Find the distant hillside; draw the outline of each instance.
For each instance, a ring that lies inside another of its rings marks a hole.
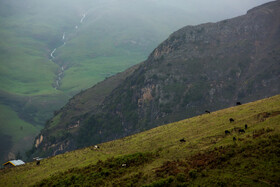
[[[278,186],[280,182],[280,171],[279,167],[280,157],[279,153],[280,147],[280,94],[273,97],[207,114],[200,115],[195,117],[155,128],[144,132],[106,143],[99,144],[100,149],[96,149],[92,146],[59,155],[42,160],[39,166],[34,162],[15,168],[0,170],[1,186],[28,186],[36,184],[36,186],[66,186],[73,185],[108,186],[115,185],[122,186],[126,185],[141,186],[146,185],[150,186],[179,185],[184,186],[188,185],[219,186],[230,184],[234,186]],[[234,118],[234,122],[229,122],[230,118]],[[244,128],[247,123],[247,129]]]
[[[85,89],[146,59],[150,52],[172,32],[187,24],[199,23],[208,16],[206,15],[172,6],[160,0],[153,1],[147,0],[138,1],[124,0],[81,0],[77,1],[61,0],[26,0],[22,1],[12,0],[0,0],[0,114],[0,130],[1,142],[6,142],[0,145],[0,162],[15,158],[19,151],[23,157],[26,150],[31,148],[35,137],[43,127],[48,119],[52,117],[54,111],[60,109],[74,95]],[[234,13],[225,12],[210,17],[217,21]],[[241,13],[241,9],[233,14]]]
[[[115,79],[114,76],[76,96],[50,120],[45,128],[36,139],[34,146],[30,153],[34,155],[54,155],[86,146],[119,138],[161,125],[201,114],[206,110],[213,111],[235,105],[236,101],[244,103],[275,95],[280,93],[279,77],[280,65],[280,28],[280,1],[275,1],[250,10],[246,15],[216,23],[208,23],[196,26],[186,26],[173,34],[153,51],[149,58],[130,74],[122,73],[128,76],[109,88],[98,103],[91,104],[97,94],[104,92],[100,91],[108,85],[108,81]]]

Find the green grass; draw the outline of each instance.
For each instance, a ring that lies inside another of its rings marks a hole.
[[[10,103],[4,102],[7,104],[22,117],[20,113],[24,104],[27,108],[26,113],[30,112],[28,118],[34,116],[34,119],[28,121],[34,124],[44,124],[46,116],[50,116],[46,105],[42,107],[42,103],[46,102],[53,103],[53,96],[58,95],[65,104],[68,97],[99,82],[108,77],[122,71],[131,66],[144,60],[151,50],[172,31],[174,27],[173,23],[167,26],[164,19],[162,22],[158,22],[159,18],[157,17],[155,22],[151,21],[145,23],[143,20],[148,20],[149,15],[128,8],[122,10],[118,8],[119,4],[112,4],[108,6],[107,4],[92,2],[87,0],[69,3],[65,0],[58,2],[53,0],[38,2],[34,0],[28,0],[23,3],[15,3],[11,1],[4,2],[0,2],[0,21],[1,25],[0,32],[0,91],[7,93],[3,100],[10,100]],[[56,77],[59,66],[49,60],[49,54],[61,41],[62,33],[66,31],[67,45],[58,49],[55,55],[55,59],[57,63],[66,65],[67,69],[62,82],[61,90],[55,90],[52,86]],[[81,15],[87,9],[90,13],[83,24],[79,26],[79,32],[75,31],[74,26],[79,23]],[[19,105],[14,103],[18,102],[22,103],[29,100],[31,96],[32,102],[34,97],[36,101],[31,104],[29,102]],[[54,104],[50,109],[55,110],[62,106],[60,104]],[[99,6],[112,9],[108,16],[102,16],[108,10]],[[131,40],[136,40],[140,45],[128,44]],[[131,12],[135,12],[135,16],[132,18],[128,16]],[[15,95],[22,98],[11,101],[11,100]],[[100,20],[94,21],[101,14]],[[127,7],[126,2],[120,6]],[[123,10],[129,12],[124,15]],[[26,117],[21,119],[26,121]],[[138,22],[131,20],[138,20]],[[38,105],[34,106],[36,102]]]
[[[94,165],[90,165],[84,168],[69,169],[66,173],[71,174],[64,178],[65,173],[61,173],[54,176],[49,180],[48,179],[41,182],[38,186],[49,186],[58,185],[67,186],[71,185],[74,186],[81,186],[79,185],[88,186],[100,186],[105,184],[105,180],[119,178],[131,173],[134,173],[136,169],[148,163],[150,163],[155,159],[155,155],[151,153],[137,153],[133,154],[127,155],[120,157],[107,159],[105,162],[99,161]],[[116,184],[121,186],[129,184],[125,180],[124,182]],[[130,184],[133,185],[133,183]]]
[[[56,2],[56,3],[44,1],[40,2],[40,5],[36,2],[32,0],[28,0],[22,5],[21,3],[15,4],[12,2],[1,2],[1,6],[2,11],[8,11],[4,16],[0,16],[1,27],[0,32],[1,41],[0,42],[0,84],[1,90],[9,93],[30,96],[46,94],[53,94],[57,93],[52,86],[58,66],[52,62],[49,61],[49,53],[57,44],[57,40],[60,40],[62,33],[62,28],[66,28],[75,23],[72,18],[77,16],[70,14],[67,16],[63,15],[73,11],[73,9],[66,5],[64,5],[64,12],[58,11],[54,11],[50,16],[49,11],[52,9],[51,4],[63,5],[65,2]],[[14,11],[9,12],[10,9]]]
[[[170,183],[171,185],[182,184],[192,184],[196,185],[201,184],[217,185],[227,183],[234,179],[236,185],[250,185],[279,184],[279,138],[280,130],[279,126],[280,118],[280,95],[270,98],[206,114],[159,127],[137,134],[117,140],[105,143],[99,145],[100,149],[96,150],[92,147],[89,147],[42,160],[40,166],[36,166],[35,163],[29,163],[24,166],[0,171],[0,178],[3,186],[9,186],[18,185],[25,186],[37,183],[56,182],[53,178],[49,178],[52,174],[54,178],[60,174],[55,172],[63,172],[64,178],[71,177],[74,173],[70,171],[84,171],[89,165],[98,166],[98,160],[104,161],[109,158],[113,157],[117,158],[141,152],[144,153],[149,152],[157,156],[152,161],[147,163],[133,169],[133,172],[126,173],[118,178],[106,178],[101,180],[106,186],[115,183],[123,184],[134,180],[138,187],[144,184],[155,186],[161,184]],[[248,124],[248,128],[245,133],[240,134],[233,129],[244,128],[244,124]],[[229,123],[229,118],[235,118],[235,123]],[[231,131],[231,135],[225,135],[225,130]],[[239,176],[247,176],[243,179],[238,181]],[[178,140],[183,138],[187,141],[182,143]],[[233,141],[233,137],[237,137],[237,141]]]
[[[144,56],[134,55],[125,55],[127,56],[111,57],[103,57],[95,58],[91,60],[84,61],[82,64],[76,65],[65,71],[65,76],[62,83],[61,89],[65,92],[69,93],[84,89],[89,87],[101,81],[105,78],[116,74],[116,73],[124,71],[127,67],[131,66],[144,59]]]
[[[97,109],[106,97],[121,83],[137,69],[140,65],[136,65],[114,76],[107,78],[101,83],[95,85],[89,89],[81,92],[70,99],[68,104],[60,110],[56,117],[47,123],[45,130],[55,131],[58,129],[62,129],[67,128],[68,125],[73,123],[73,120],[79,120],[79,116],[83,115],[93,110]]]
[[[27,147],[31,145],[32,139],[25,140],[25,137],[29,137],[30,133],[38,132],[39,128],[33,126],[29,123],[22,121],[31,121],[35,124],[44,124],[46,118],[50,117],[52,112],[62,106],[69,97],[83,89],[87,88],[109,76],[121,71],[145,58],[152,49],[180,24],[185,25],[185,20],[189,20],[191,16],[184,14],[179,14],[177,10],[170,11],[170,7],[163,5],[159,11],[165,14],[160,17],[152,6],[147,7],[148,12],[153,13],[151,17],[138,10],[138,5],[133,8],[126,1],[121,9],[112,5],[106,8],[93,5],[93,10],[78,32],[72,32],[74,25],[78,22],[81,15],[80,10],[88,10],[90,0],[79,1],[73,6],[66,0],[58,1],[53,0],[47,1],[27,0],[7,7],[3,5],[15,2],[12,1],[4,1],[0,3],[0,21],[1,25],[0,32],[0,90],[10,95],[1,98],[10,106],[1,105],[1,128],[1,132],[11,136],[14,145],[18,144],[15,149],[21,149],[18,147]],[[47,171],[38,170],[40,174],[35,174],[33,169],[30,173],[36,182],[56,171],[61,171],[74,166],[83,166],[111,156],[117,154],[129,154],[137,150],[130,147],[129,151],[115,152],[95,154],[88,156],[93,158],[83,161],[77,159],[73,165],[61,160],[56,164],[64,167],[52,169],[47,166]],[[55,78],[55,74],[59,67],[48,60],[49,53],[58,43],[64,31],[71,33],[71,39],[66,46],[57,50],[56,59],[58,63],[68,65],[62,84],[61,90],[57,91],[53,89],[52,84]],[[147,146],[159,146],[155,143],[137,147],[139,142],[132,146],[142,151]],[[177,149],[167,143],[170,147],[170,156]],[[124,10],[128,10],[126,15],[120,15]],[[55,119],[52,125],[55,126],[59,119]],[[19,124],[24,128],[18,133]],[[172,17],[173,21],[167,21],[166,17]],[[99,16],[99,12],[101,16],[97,23],[95,18]],[[33,183],[30,178],[25,184]],[[130,21],[132,13],[137,13]],[[75,159],[71,155],[70,161]],[[109,16],[115,19],[108,20]],[[18,179],[14,181],[21,183]],[[14,12],[9,12],[10,8]],[[170,14],[166,13],[166,8]],[[164,133],[163,129],[159,132]],[[105,12],[110,9],[109,13]]]
[[[20,151],[21,152],[27,149],[30,149],[32,143],[34,138],[39,132],[41,128],[40,126],[35,126],[24,121],[19,118],[16,112],[15,112],[10,108],[9,107],[4,105],[0,105],[0,122],[1,120],[0,126],[0,130],[1,134],[3,134],[10,135],[12,138],[12,142],[13,146],[11,152],[16,152]]]
[[[85,0],[70,3],[66,0],[61,0],[58,2],[54,0],[44,0],[39,2],[36,0],[25,0],[24,2],[4,1],[0,1],[0,92],[4,92],[11,95],[4,98],[5,101],[16,95],[20,97],[24,100],[35,97],[39,105],[28,109],[35,108],[35,114],[32,112],[27,115],[35,117],[31,121],[35,124],[43,124],[45,120],[44,116],[49,116],[49,112],[45,115],[46,108],[41,107],[41,103],[46,102],[53,103],[53,95],[63,95],[64,105],[68,97],[101,81],[107,77],[124,70],[129,67],[144,60],[153,49],[173,31],[179,27],[185,25],[184,19],[177,19],[175,18],[189,17],[180,10],[180,15],[175,7],[168,17],[165,9],[170,9],[169,5],[150,4],[148,9],[143,10],[139,10],[139,6],[134,3],[128,2],[108,3]],[[65,76],[62,81],[62,85],[61,90],[55,90],[52,86],[56,77],[59,66],[49,60],[49,55],[51,51],[62,43],[61,39],[63,32],[66,32],[66,45],[58,49],[55,54],[55,61],[66,66]],[[15,100],[8,104],[14,111],[18,112],[18,117],[22,106],[17,107],[13,104],[19,100]],[[85,11],[89,11],[87,17],[81,25],[79,23],[82,15]],[[59,109],[60,105],[54,105],[51,108],[55,110]],[[74,28],[76,24],[79,24],[79,30],[77,32]],[[172,22],[167,21],[166,17],[174,19]],[[156,6],[160,14],[154,13]]]
[[[28,38],[15,38],[20,40],[15,42],[14,39],[8,40],[5,38],[8,41],[1,41],[1,48],[5,53],[0,53],[1,63],[0,73],[1,71],[0,82],[1,90],[8,92],[25,95],[36,95],[40,94],[53,93],[55,92],[51,85],[53,82],[54,76],[57,66],[52,63],[45,57],[43,52],[44,50],[42,43],[32,40]],[[35,50],[26,46],[33,45],[35,49],[38,43],[38,48]],[[7,36],[9,38],[13,36]],[[9,51],[6,50],[9,49]]]
[[[252,139],[240,140],[243,144],[235,144],[227,146],[222,146],[210,151],[209,150],[201,152],[190,157],[183,159],[165,162],[161,167],[157,168],[155,172],[156,176],[156,181],[166,180],[171,177],[175,180],[169,182],[173,184],[201,186],[225,186],[229,185],[238,186],[275,185],[279,184],[279,175],[280,171],[278,167],[279,158],[278,157],[280,138],[279,134],[275,135],[267,135],[268,132],[273,131],[272,129],[264,129],[264,136]]]
[[[26,151],[31,148],[34,141],[35,136],[39,133],[43,126],[49,118],[53,116],[53,111],[62,106],[67,100],[67,96],[62,94],[46,95],[37,95],[28,97],[10,93],[0,92],[0,96],[1,100],[0,105],[0,136],[10,143],[6,144],[3,141],[0,149],[1,151],[0,161],[2,162],[6,161],[9,152],[16,154],[19,150],[24,157]],[[6,138],[10,137],[9,140]]]
[[[35,137],[39,132],[45,123],[52,115],[53,111],[58,109],[67,102],[69,95],[57,90],[52,87],[56,72],[59,66],[49,61],[48,56],[54,44],[54,40],[59,40],[63,32],[61,29],[73,24],[72,17],[77,17],[71,13],[69,17],[62,14],[73,12],[65,4],[64,9],[65,12],[56,11],[52,10],[51,7],[39,5],[34,0],[27,0],[23,4],[18,2],[14,5],[12,1],[0,3],[1,12],[7,12],[0,16],[0,21],[1,25],[0,32],[0,80],[1,104],[0,134],[9,138],[8,142],[13,142],[7,146],[1,144],[1,150],[5,148],[5,154],[1,152],[1,161],[7,160],[7,156],[8,150],[15,155],[20,150],[23,156],[26,150],[31,148]],[[45,1],[46,6],[53,3]],[[27,11],[26,6],[33,7]],[[13,9],[13,12],[9,12],[9,8]],[[5,6],[5,4],[13,4],[10,6]],[[56,2],[57,6],[60,3]],[[52,15],[48,14],[51,11]],[[64,20],[57,19],[58,17]],[[20,130],[21,125],[23,130]]]

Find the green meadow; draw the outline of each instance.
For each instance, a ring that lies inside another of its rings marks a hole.
[[[7,1],[0,1],[0,95],[1,113],[4,114],[13,112],[14,119],[18,119],[17,123],[27,130],[31,124],[38,134],[46,121],[52,117],[54,111],[60,109],[70,97],[84,89],[88,88],[110,76],[122,71],[133,65],[145,60],[150,52],[173,31],[185,24],[183,19],[171,22],[167,21],[162,14],[149,14],[155,11],[150,6],[158,6],[150,4],[149,9],[145,10],[140,10],[129,2],[117,3],[112,2],[106,3],[85,0],[71,3],[65,0],[55,1],[45,1],[27,0],[23,2]],[[15,126],[13,120],[5,120],[1,118],[0,127],[7,135],[6,139],[13,139],[12,144],[4,147],[6,151],[15,153],[19,151],[24,155],[24,149],[15,150],[21,145],[14,138],[21,139],[23,135],[17,137],[18,133],[12,133]],[[54,89],[57,76],[63,65],[65,70],[58,90]],[[57,48],[52,62],[50,59],[50,54],[54,48]],[[0,156],[2,162],[9,160],[6,154]],[[83,13],[87,13],[83,23],[80,22]],[[173,15],[182,18],[182,11]],[[161,5],[159,11],[166,8],[166,5]],[[65,33],[65,40],[61,41],[63,33]],[[26,130],[20,132],[29,136]],[[23,147],[29,147],[33,141],[29,141],[29,145]],[[77,24],[78,29],[74,29]],[[64,41],[67,45],[62,45]],[[35,133],[31,129],[30,133]]]
[[[0,111],[1,111],[0,115],[1,125],[0,127],[1,142],[12,146],[10,147],[4,145],[1,148],[1,154],[8,153],[10,152],[15,154],[19,152],[23,153],[26,149],[30,149],[35,137],[41,128],[40,126],[35,126],[20,119],[15,111],[14,111],[9,107],[4,105],[0,105]]]
[[[118,2],[112,1],[107,2],[87,0],[81,0],[69,3],[69,0],[41,0],[27,0],[23,1],[9,0],[2,0],[0,5],[0,101],[2,114],[13,114],[14,118],[10,120],[0,119],[0,129],[5,129],[5,141],[10,142],[3,150],[15,153],[19,151],[24,154],[25,150],[20,148],[20,141],[14,141],[14,139],[22,138],[29,135],[35,131],[21,131],[25,136],[12,133],[14,128],[20,125],[25,129],[33,127],[37,134],[43,127],[46,121],[52,117],[54,111],[58,110],[74,95],[82,90],[90,87],[108,77],[124,70],[146,59],[150,52],[171,33],[185,25],[201,23],[206,20],[207,16],[197,15],[193,12],[188,12],[184,6],[171,6],[166,2],[162,3],[147,1],[122,1]],[[53,89],[56,83],[57,75],[63,66],[65,70],[58,89]],[[0,163],[12,158],[5,154],[0,156]],[[56,48],[54,60],[50,62],[50,53]],[[83,23],[80,23],[83,13],[87,13]],[[64,32],[65,40],[61,41]],[[16,126],[13,119],[17,119]],[[219,15],[216,19],[224,17]],[[141,6],[145,8],[139,10]],[[78,29],[74,29],[77,24]],[[65,41],[66,45],[62,46]]]
[[[128,67],[132,65],[132,63],[136,64],[136,62],[139,62],[144,59],[137,55],[126,55],[128,56],[112,57],[99,57],[92,60],[85,61],[80,65],[76,65],[65,71],[65,76],[62,83],[61,90],[62,90],[68,93],[77,92],[77,89],[80,90],[87,88],[103,80],[107,77],[109,77],[123,71]]]
[[[1,37],[1,43],[0,47],[2,52],[0,53],[1,63],[0,72],[1,70],[0,78],[0,82],[1,90],[22,95],[36,95],[40,94],[55,93],[51,86],[57,66],[49,61],[45,56],[44,47],[45,47],[43,43],[27,37],[14,37],[15,33],[11,33],[8,31],[3,32],[1,29],[0,33]],[[34,47],[27,47],[32,46]]]
[[[279,126],[280,118],[280,95],[246,104],[217,111],[162,126],[137,134],[113,141],[100,144],[97,150],[93,146],[44,159],[38,166],[33,162],[14,168],[0,170],[1,186],[13,186],[17,185],[24,186],[34,185],[39,186],[51,186],[55,185],[62,186],[76,185],[117,186],[129,185],[138,186],[199,186],[225,186],[231,185],[242,186],[264,186],[279,185],[280,178],[279,161],[280,130]],[[228,118],[234,118],[234,122],[230,123]],[[240,133],[238,129],[243,129],[246,133]],[[225,130],[229,130],[230,134],[225,134]],[[179,142],[182,138],[186,142]],[[244,129],[246,123],[248,128]]]

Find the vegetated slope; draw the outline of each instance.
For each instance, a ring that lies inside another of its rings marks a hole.
[[[249,11],[246,15],[216,23],[209,23],[196,26],[187,26],[174,33],[164,42],[156,48],[146,61],[141,64],[134,72],[117,86],[96,109],[88,110],[86,114],[70,116],[66,114],[71,114],[79,104],[80,100],[71,102],[72,108],[64,107],[52,120],[56,123],[49,123],[36,139],[35,146],[32,151],[35,155],[53,155],[78,148],[122,137],[149,129],[153,127],[200,114],[207,110],[213,111],[234,105],[236,101],[248,102],[280,93],[279,77],[280,43],[279,16],[280,2],[276,1],[260,6]],[[91,88],[83,94],[90,93]],[[98,88],[94,92],[98,92]]]
[[[10,146],[5,146],[5,152],[9,153],[0,152],[0,161],[14,158],[15,153],[20,151],[23,156],[26,150],[30,149],[32,140],[42,127],[45,122],[52,114],[54,110],[62,106],[67,102],[68,96],[56,90],[52,86],[53,80],[58,66],[49,61],[48,54],[51,48],[56,45],[60,40],[60,28],[56,26],[66,27],[70,24],[72,16],[65,17],[63,25],[58,18],[63,17],[61,11],[55,11],[51,15],[49,7],[52,2],[43,2],[39,5],[34,0],[28,0],[23,2],[2,0],[0,3],[0,20],[1,24],[0,33],[0,93],[1,113],[10,115],[0,117],[0,122],[1,135],[12,138],[6,140]],[[71,10],[64,5],[64,13]],[[20,136],[15,132],[21,131]],[[1,150],[5,145],[1,144]],[[57,1],[58,6],[62,5]],[[19,130],[22,125],[23,130]],[[33,129],[29,131],[26,129]]]
[[[112,91],[114,89],[120,84],[137,69],[140,65],[136,65],[124,71],[108,78],[101,83],[97,84],[91,88],[85,91],[83,91],[76,95],[71,99],[69,101],[61,110],[55,112],[55,117],[48,121],[45,129],[49,132],[55,133],[55,136],[51,136],[47,141],[53,142],[57,141],[55,137],[63,138],[72,137],[73,134],[77,134],[80,126],[80,116],[87,116],[88,112],[97,111],[104,100]],[[46,141],[44,136],[39,136],[35,143],[35,147],[39,146],[42,141]],[[76,148],[76,144],[67,145],[73,149]],[[33,154],[34,148],[27,153],[29,156]],[[60,153],[64,149],[56,150],[56,154]],[[46,156],[49,150],[45,150]]]
[[[26,186],[35,184],[48,186],[59,185],[84,184],[105,186],[131,184],[138,186],[147,185],[156,186],[167,184],[213,185],[224,185],[228,184],[253,186],[258,185],[279,185],[280,133],[280,94],[273,97],[242,105],[198,116],[152,129],[147,131],[110,142],[100,144],[97,150],[93,146],[59,155],[42,160],[38,166],[34,162],[15,168],[0,170],[1,186],[8,186],[15,185]],[[234,118],[234,122],[230,123],[229,118]],[[227,129],[231,134],[224,134]],[[240,133],[240,128],[246,132]],[[186,141],[180,142],[181,138]],[[247,129],[244,128],[247,123]]]
[[[17,157],[23,156],[21,153],[26,150],[26,145],[29,145],[33,143],[35,137],[40,129],[38,126],[34,126],[25,122],[18,118],[16,113],[10,108],[4,105],[0,105],[0,120],[1,118],[0,135],[1,139],[0,154],[2,156],[12,154],[11,151],[11,147],[13,147],[12,152],[16,155],[11,155],[15,157],[18,153]],[[12,122],[13,126],[9,126],[10,124]],[[12,145],[10,144],[14,144],[14,146]]]
[[[200,23],[204,20],[218,20],[242,13],[246,6],[252,6],[256,2],[248,3],[243,7],[237,8],[232,11],[226,11],[222,8],[214,11],[209,9],[206,14],[200,14],[197,10],[201,10],[197,3],[193,3],[177,0],[175,7],[173,2],[157,0],[152,1],[148,0],[137,1],[125,0],[109,0],[105,1],[95,0],[82,0],[69,2],[69,0],[26,0],[22,1],[10,0],[0,0],[0,9],[0,104],[6,106],[1,108],[1,113],[9,113],[11,108],[17,115],[17,120],[0,118],[0,122],[5,121],[5,126],[0,124],[3,136],[9,146],[5,146],[5,150],[9,155],[0,151],[0,162],[13,159],[18,147],[23,140],[15,141],[18,137],[7,138],[17,133],[9,134],[11,130],[22,124],[27,127],[33,125],[38,134],[48,118],[52,116],[54,111],[62,107],[70,97],[84,89],[88,88],[100,81],[146,59],[150,52],[173,31],[187,24],[195,24]],[[218,2],[220,6],[235,5],[231,2],[223,3]],[[25,134],[24,139],[34,138],[35,135]],[[33,145],[26,143],[23,150],[31,147]],[[256,3],[264,2],[268,0],[261,0]],[[189,7],[196,4],[193,9]]]
[[[26,129],[33,125],[37,135],[47,120],[52,116],[54,111],[62,107],[70,97],[84,89],[88,88],[105,78],[120,72],[133,65],[146,59],[150,51],[155,47],[174,30],[188,23],[197,23],[206,16],[192,16],[193,14],[186,14],[187,10],[169,6],[161,1],[146,1],[132,2],[128,0],[115,1],[83,0],[70,2],[66,0],[27,0],[19,2],[15,0],[0,0],[0,7],[0,103],[5,106],[0,108],[2,113],[10,113],[10,109],[16,113],[17,120],[0,118],[0,125],[1,133],[9,146],[5,146],[5,153],[0,152],[0,162],[13,159],[16,152],[20,150],[23,156],[25,150],[32,147],[32,143],[25,143],[23,149],[18,149],[24,139],[30,139],[34,138],[34,132],[22,135],[23,139],[16,137],[17,133],[10,133],[12,129],[22,126]],[[221,14],[214,19],[221,19]],[[144,6],[149,8],[138,9]],[[193,17],[197,19],[189,19]]]

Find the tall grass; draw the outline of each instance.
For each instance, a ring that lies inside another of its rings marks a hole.
[[[40,167],[33,163],[29,163],[24,166],[0,171],[1,182],[5,185],[18,185],[25,186],[34,184],[47,178],[51,175],[58,176],[55,172],[64,172],[72,168],[76,171],[83,171],[87,166],[97,164],[99,160],[102,162],[111,157],[120,157],[140,152],[149,152],[157,156],[150,162],[140,167],[136,167],[135,172],[128,173],[118,178],[108,180],[104,179],[106,185],[112,182],[116,183],[125,181],[129,182],[134,181],[141,186],[141,184],[154,185],[169,183],[172,184],[201,184],[205,183],[214,185],[225,184],[232,180],[237,180],[241,175],[245,177],[239,182],[233,183],[237,185],[268,184],[279,184],[279,170],[277,166],[279,159],[278,153],[279,147],[280,95],[270,98],[206,114],[155,128],[144,132],[106,143],[100,144],[100,149],[94,149],[94,147],[89,147],[42,160]],[[246,123],[248,127],[244,133],[239,133],[237,129],[244,129]],[[235,118],[235,123],[229,123],[229,118]],[[226,135],[224,130],[228,130],[232,133]],[[179,142],[183,137],[187,142]],[[236,141],[232,140],[235,136]]]

